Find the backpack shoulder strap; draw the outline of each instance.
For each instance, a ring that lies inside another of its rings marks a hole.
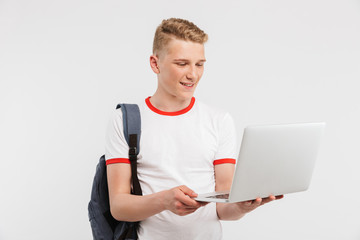
[[[140,148],[140,143],[139,145],[140,140],[141,130],[141,119],[140,112],[139,108],[137,104],[118,104],[116,109],[121,108],[123,117],[123,129],[125,138],[130,148],[135,147],[136,147],[136,156],[139,152]],[[131,137],[131,135],[137,135],[136,143],[134,140],[135,137]]]
[[[132,193],[136,195],[142,195],[142,191],[140,185],[137,175],[137,156],[139,153],[140,148],[141,124],[141,120],[140,111],[138,105],[134,104],[118,104],[116,108],[121,108],[123,116],[123,128],[125,138],[129,146],[129,159],[131,164],[132,178],[132,187],[133,185]]]

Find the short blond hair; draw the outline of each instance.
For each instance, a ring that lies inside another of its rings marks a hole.
[[[208,35],[204,31],[199,28],[193,23],[187,20],[182,19],[178,18],[171,18],[169,19],[164,19],[161,24],[157,27],[154,38],[153,45],[153,54],[157,54],[166,47],[172,38],[176,38],[181,40],[190,41],[198,43],[203,44],[208,40]]]

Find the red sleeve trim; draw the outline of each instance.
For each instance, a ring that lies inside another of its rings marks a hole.
[[[213,164],[216,165],[225,163],[229,163],[234,164],[236,163],[236,159],[228,158],[224,159],[222,159],[214,160]]]
[[[115,163],[126,163],[130,164],[130,160],[127,158],[112,158],[114,159],[110,159],[106,160],[106,165],[112,164]]]

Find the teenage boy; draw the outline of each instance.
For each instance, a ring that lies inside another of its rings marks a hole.
[[[277,198],[273,196],[262,199],[237,203],[215,203],[208,204],[195,201],[191,197],[197,196],[196,192],[204,192],[230,190],[237,150],[236,132],[232,118],[228,113],[210,107],[194,98],[194,92],[203,74],[205,61],[204,44],[209,36],[188,20],[172,18],[163,21],[156,30],[153,46],[153,54],[150,58],[150,65],[159,80],[156,92],[139,106],[142,120],[142,133],[140,143],[141,149],[138,158],[138,176],[144,196],[131,195],[131,169],[128,157],[128,147],[122,131],[122,117],[121,110],[116,110],[110,122],[107,133],[106,148],[107,171],[111,211],[114,218],[125,221],[141,221],[138,233],[139,239],[202,239],[222,239],[221,220],[236,220],[260,206]]]

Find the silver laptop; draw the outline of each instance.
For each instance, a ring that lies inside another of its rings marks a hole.
[[[200,194],[194,199],[198,201],[213,202],[238,202],[256,199],[258,197],[264,198],[274,194],[274,196],[303,191],[307,190],[310,184],[315,163],[318,153],[321,137],[325,127],[325,123],[300,123],[298,124],[287,124],[254,126],[250,126],[245,128],[235,171],[230,192],[216,192],[205,194]]]

